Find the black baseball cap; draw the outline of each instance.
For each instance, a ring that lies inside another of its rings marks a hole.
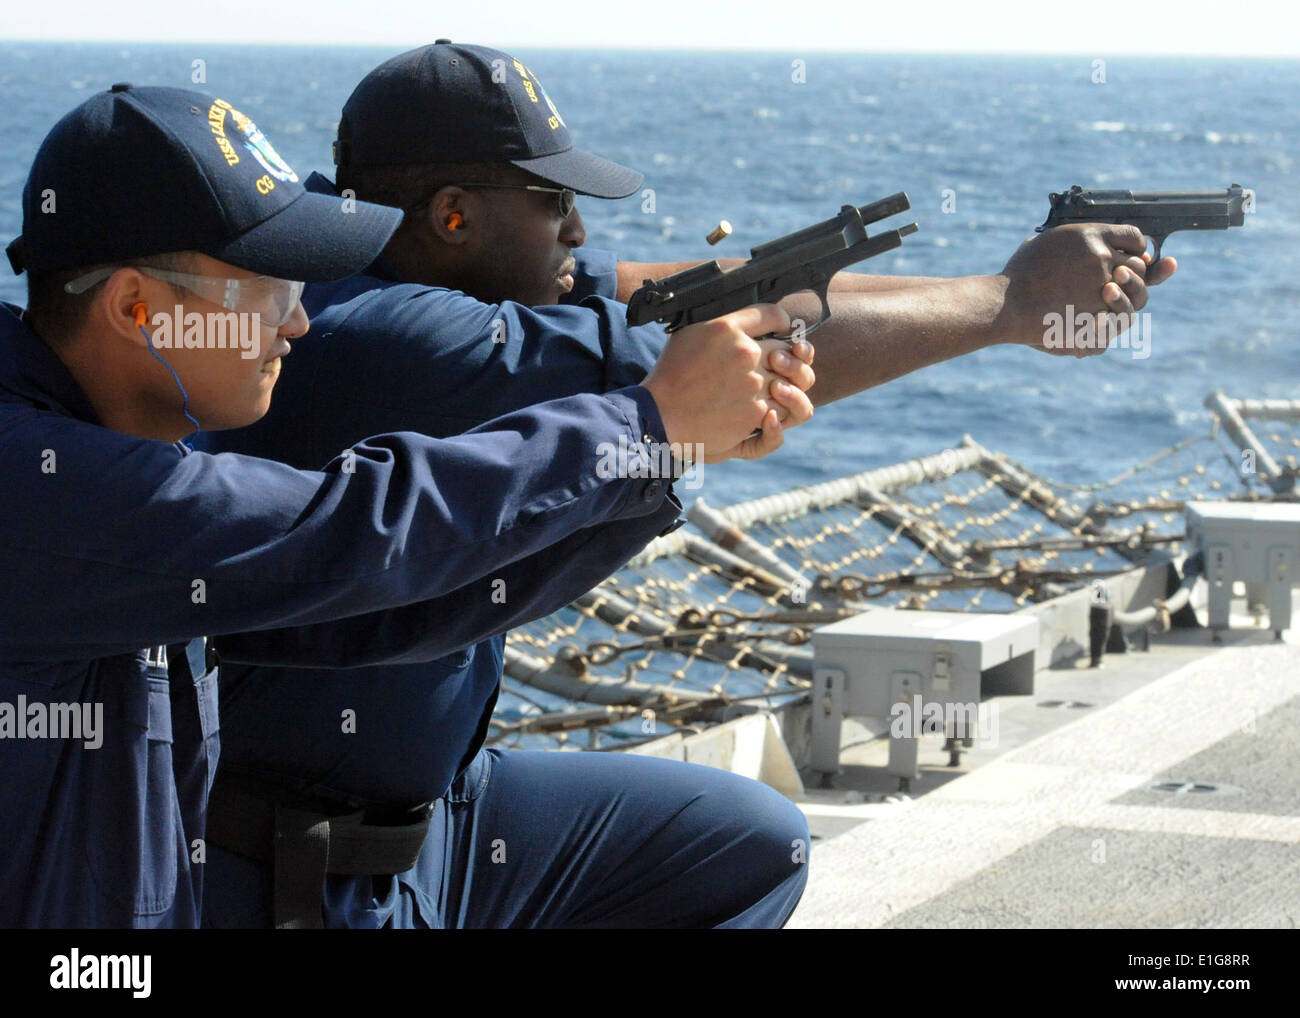
[[[291,280],[322,281],[344,277],[367,267],[381,251],[403,217],[400,210],[308,192],[251,119],[223,99],[188,90],[119,84],[89,99],[57,122],[38,150],[23,195],[23,233],[6,249],[15,272],[47,272],[191,249],[250,271]]]
[[[620,198],[632,194],[644,182],[643,174],[575,147],[564,121],[535,74],[520,61],[500,51],[473,45],[455,45],[444,39],[389,59],[364,77],[343,107],[333,159],[340,167],[449,162],[507,162],[578,193],[604,198]]]

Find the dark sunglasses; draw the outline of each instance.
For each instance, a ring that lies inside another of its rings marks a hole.
[[[464,182],[446,186],[454,186],[464,188],[518,189],[557,194],[557,211],[561,219],[567,219],[572,212],[576,202],[576,191],[566,188],[558,188],[535,185],[520,185],[480,182]],[[432,200],[432,196],[423,202],[406,210],[409,213],[417,212],[428,206]]]

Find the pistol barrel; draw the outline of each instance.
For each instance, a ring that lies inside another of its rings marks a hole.
[[[910,203],[906,192],[899,192],[878,201],[860,207],[859,212],[864,223],[872,223],[909,209]]]

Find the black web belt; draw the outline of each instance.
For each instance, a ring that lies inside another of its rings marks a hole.
[[[308,807],[302,798],[283,791],[249,787],[241,780],[219,773],[209,797],[206,829],[208,842],[228,851],[274,867],[274,924],[276,928],[322,928],[322,893],[325,874],[360,876],[393,875],[411,869],[417,862],[429,827],[433,804],[401,811],[402,822],[377,824],[369,810],[330,815]]]

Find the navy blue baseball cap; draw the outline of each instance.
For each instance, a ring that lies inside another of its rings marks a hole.
[[[255,124],[226,100],[187,90],[118,84],[86,101],[56,123],[38,150],[23,195],[23,233],[6,249],[15,272],[48,272],[190,249],[260,274],[301,281],[323,281],[344,277],[365,268],[379,254],[402,219],[400,210],[308,192]]]
[[[564,121],[535,74],[520,61],[498,50],[472,45],[455,45],[444,39],[389,59],[363,78],[346,102],[338,128],[333,161],[341,167],[450,162],[506,162],[582,194],[605,198],[620,198],[632,194],[644,182],[643,174],[575,147]]]

